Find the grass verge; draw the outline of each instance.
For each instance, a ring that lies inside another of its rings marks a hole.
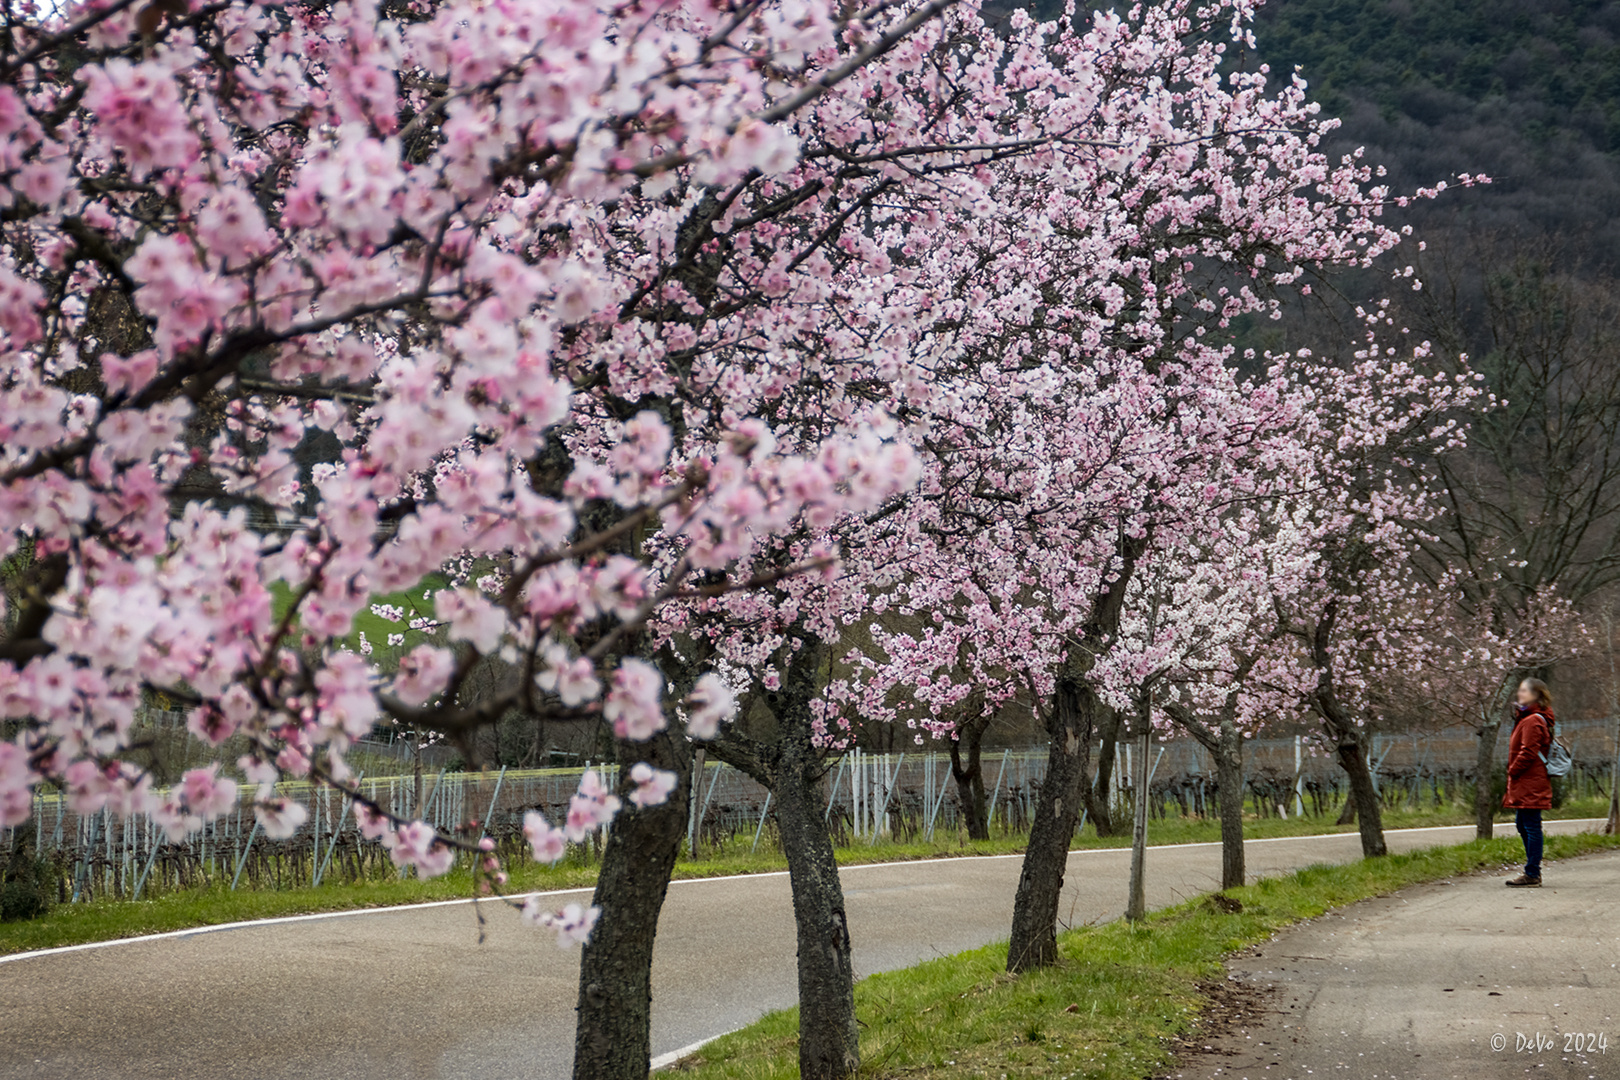
[[[264,918],[468,898],[473,888],[470,873],[456,871],[429,882],[392,876],[359,882],[330,882],[317,887],[228,891],[224,885],[159,893],[139,901],[113,899],[77,904],[59,904],[38,919],[0,924],[0,955]],[[1026,836],[1011,834],[977,842],[955,834],[928,842],[860,842],[836,850],[840,865],[1021,853]],[[740,836],[695,858],[677,862],[676,878],[700,878],[783,871],[787,862],[772,843],[752,851],[752,837]],[[524,865],[511,869],[513,893],[593,887],[598,873],[594,863],[577,854],[557,866]],[[1249,818],[1244,825],[1247,839],[1354,832],[1355,826],[1336,826],[1328,818]],[[1213,819],[1177,818],[1154,821],[1150,827],[1151,844],[1160,845],[1219,841],[1219,825]],[[1386,812],[1385,829],[1463,824],[1472,820],[1469,810],[1455,809]],[[1098,838],[1090,825],[1075,839],[1075,849],[1129,846],[1129,836]],[[1592,817],[1607,814],[1606,802],[1571,802],[1550,817]]]
[[[1190,1028],[1205,1003],[1198,984],[1218,976],[1228,954],[1271,937],[1279,928],[1343,905],[1419,883],[1501,866],[1523,856],[1517,839],[1497,838],[1343,865],[1315,866],[1225,893],[1243,904],[1240,912],[1228,913],[1206,896],[1155,912],[1136,926],[1119,921],[1064,933],[1059,966],[1014,978],[1004,973],[1004,943],[865,978],[856,988],[864,1079],[961,1080],[972,1077],[1132,1080],[1154,1075],[1171,1064],[1170,1039]],[[796,1010],[783,1010],[710,1044],[671,1071],[687,1080],[786,1080],[797,1075]],[[1547,857],[1562,858],[1620,848],[1620,838],[1588,834],[1547,837]]]

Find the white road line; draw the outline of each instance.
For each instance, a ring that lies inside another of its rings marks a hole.
[[[695,1053],[708,1044],[733,1032],[729,1031],[703,1039],[676,1050],[653,1057],[650,1062],[650,1070],[655,1071],[666,1068]]]
[[[0,964],[48,956],[88,951],[239,929],[472,904],[480,901],[474,898],[457,899],[382,907],[358,908],[207,925],[179,930],[0,955]],[[1023,852],[992,855],[970,856],[949,856],[931,859],[855,864],[839,867],[841,874],[859,870],[1022,858]],[[785,871],[676,879],[670,883],[674,886],[788,876]],[[1244,845],[1355,836],[1355,832],[1246,839]],[[1386,830],[1386,835],[1469,829],[1469,824]],[[531,896],[558,896],[592,892],[591,887],[514,894],[511,899],[525,899]],[[1071,850],[1070,855],[1117,854],[1130,851],[1128,846]],[[1149,846],[1156,850],[1167,850],[1221,846],[1219,841]],[[1564,823],[1591,824],[1606,822],[1603,818],[1558,819]]]

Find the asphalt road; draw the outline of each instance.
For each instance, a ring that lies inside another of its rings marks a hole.
[[[1607,853],[1545,866],[1541,890],[1506,890],[1505,874],[1470,875],[1350,906],[1284,932],[1229,966],[1241,981],[1265,992],[1259,1021],[1227,1033],[1172,1075],[1188,1080],[1325,1080],[1337,1077],[1389,1080],[1601,1080],[1620,1076],[1620,889],[1620,854]]]
[[[93,1080],[398,1080],[567,1077],[571,1060],[578,952],[558,950],[551,935],[525,927],[509,912],[492,910],[482,945],[471,905],[455,901],[433,906],[303,917],[0,959],[0,1077]],[[654,972],[653,1053],[665,1054],[728,1031],[795,1000],[794,941],[788,877],[774,874],[674,883],[661,918]],[[843,873],[858,975],[887,970],[1005,938],[1019,867],[1018,855],[850,867]],[[1110,919],[1122,912],[1127,884],[1128,850],[1072,852],[1066,882],[1065,920],[1071,924]],[[1219,845],[1157,847],[1148,854],[1148,902],[1157,907],[1219,886]],[[1358,858],[1359,838],[1347,835],[1248,842],[1250,875],[1272,874],[1315,863]],[[1468,839],[1472,827],[1389,832],[1390,849],[1403,850]],[[1591,822],[1558,822],[1553,831],[1575,831]],[[558,905],[588,893],[556,894]]]

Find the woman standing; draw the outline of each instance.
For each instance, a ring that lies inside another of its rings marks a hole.
[[[1526,866],[1523,874],[1506,882],[1509,887],[1541,887],[1540,867],[1543,848],[1542,811],[1552,807],[1552,789],[1544,758],[1551,745],[1554,720],[1550,693],[1546,684],[1539,679],[1527,678],[1521,682],[1517,692],[1516,719],[1511,733],[1507,766],[1507,790],[1502,805],[1516,810],[1516,826],[1526,849]]]

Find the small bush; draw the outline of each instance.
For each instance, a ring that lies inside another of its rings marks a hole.
[[[33,919],[47,912],[52,905],[50,864],[45,860],[37,857],[30,845],[20,835],[12,848],[0,878],[0,923]]]

